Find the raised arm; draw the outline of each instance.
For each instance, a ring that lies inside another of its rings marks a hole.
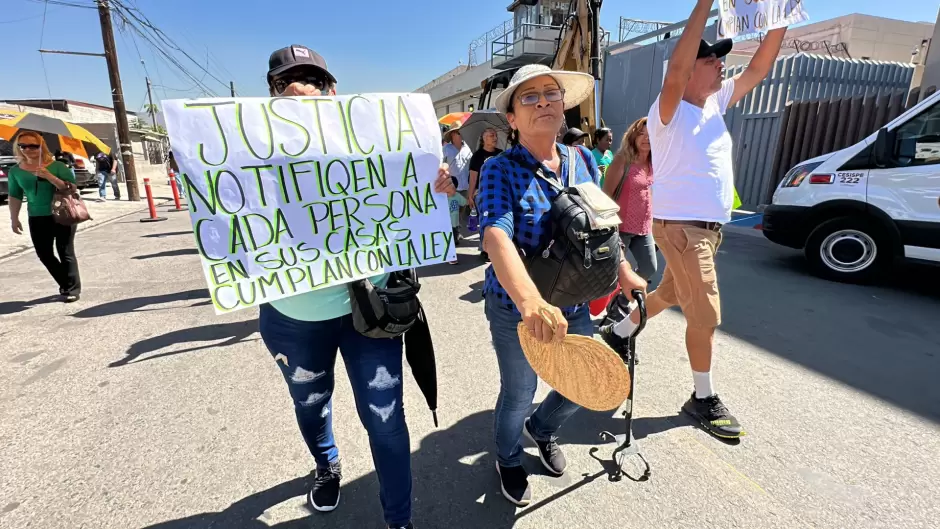
[[[787,27],[770,30],[762,41],[757,51],[751,60],[748,66],[742,73],[735,77],[734,91],[728,107],[732,107],[765,79],[770,72],[779,54]]]
[[[711,8],[713,0],[697,0],[697,4],[689,18],[687,25],[681,36],[670,58],[661,93],[659,99],[659,114],[663,125],[668,125],[673,118],[680,104],[694,68],[699,46]]]
[[[615,200],[618,199],[614,195],[624,176],[625,172],[625,158],[619,151],[614,157],[612,162],[608,167],[605,178],[603,190],[607,195]]]

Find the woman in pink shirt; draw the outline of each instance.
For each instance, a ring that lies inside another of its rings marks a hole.
[[[631,252],[637,263],[637,274],[648,281],[657,271],[656,249],[651,229],[652,217],[651,188],[653,181],[649,138],[646,124],[648,120],[644,117],[633,123],[625,134],[620,148],[607,171],[603,190],[616,201],[620,207],[620,236],[625,248]]]

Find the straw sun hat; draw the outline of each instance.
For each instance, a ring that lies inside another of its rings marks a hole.
[[[536,339],[524,322],[520,322],[517,329],[521,346],[528,361],[537,375],[566,398],[586,408],[597,411],[607,411],[619,407],[629,395],[630,381],[629,372],[620,357],[605,344],[586,336],[568,334],[563,341],[542,342]],[[558,326],[553,314],[543,309],[539,314],[554,329]]]
[[[506,89],[496,97],[495,106],[498,111],[504,114],[508,111],[509,104],[517,88],[522,84],[534,78],[547,75],[552,77],[565,92],[564,101],[565,110],[573,108],[585,100],[594,89],[594,79],[590,74],[577,72],[553,70],[547,66],[538,64],[530,64],[522,67],[515,73]]]

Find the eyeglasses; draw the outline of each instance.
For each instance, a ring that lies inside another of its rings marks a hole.
[[[523,94],[518,97],[519,102],[524,106],[531,106],[537,104],[543,96],[547,102],[551,103],[560,101],[564,99],[565,91],[564,89],[559,88],[557,89],[550,89],[544,92],[531,92]]]
[[[325,89],[329,82],[325,76],[315,74],[307,72],[295,72],[286,74],[273,80],[272,85],[278,94],[283,93],[290,84],[295,83],[299,83],[311,85],[321,91]]]
[[[40,148],[40,144],[17,144],[20,149],[23,150],[35,150]]]

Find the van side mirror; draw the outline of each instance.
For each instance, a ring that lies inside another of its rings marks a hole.
[[[896,131],[890,131],[886,128],[883,128],[878,131],[873,149],[874,160],[876,167],[885,167],[891,165],[894,160],[894,148],[896,144]]]

